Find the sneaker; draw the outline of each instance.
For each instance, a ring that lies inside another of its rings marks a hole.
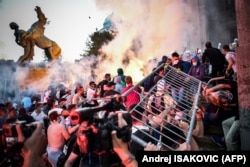
[[[220,147],[225,147],[225,143],[222,139],[221,137],[217,136],[213,136],[212,135],[211,140]]]

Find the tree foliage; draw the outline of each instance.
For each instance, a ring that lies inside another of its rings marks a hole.
[[[88,36],[90,37],[87,39],[86,46],[87,49],[85,50],[84,51],[83,55],[80,56],[88,56],[93,55],[97,56],[101,54],[100,49],[101,48],[103,44],[110,42],[114,37],[110,32],[106,31],[96,31],[92,34]]]

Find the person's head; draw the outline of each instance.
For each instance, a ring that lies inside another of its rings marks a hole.
[[[4,122],[2,126],[3,132],[2,130],[2,135],[6,137],[17,137],[17,135],[15,127],[16,118],[7,118]]]
[[[110,90],[114,90],[115,89],[115,85],[117,85],[113,82],[112,81],[108,82],[107,86],[109,89]]]
[[[212,48],[212,46],[211,42],[207,41],[209,42],[206,42],[205,47],[208,48]]]
[[[68,109],[69,113],[73,110],[77,108],[76,105],[77,104],[72,104],[68,105],[67,111]]]
[[[132,77],[130,76],[126,76],[125,79],[126,84],[132,84],[133,82]]]
[[[233,98],[233,96],[231,92],[230,91],[220,90],[218,91],[212,92],[211,94],[214,99],[215,104],[219,107],[226,108],[229,104],[230,102]]]
[[[230,51],[230,49],[229,45],[224,45],[222,48],[222,53],[225,54]]]
[[[219,91],[218,98],[218,102],[219,106],[226,107],[228,107],[229,104],[233,98],[233,96],[231,92],[229,91]]]
[[[96,88],[96,83],[94,81],[90,81],[89,84],[89,88],[93,90],[97,89]]]
[[[59,102],[59,106],[64,107],[62,106],[66,106],[67,99],[65,98],[61,98],[60,100],[59,98],[58,104]]]
[[[110,73],[106,73],[104,77],[105,80],[110,81],[111,81],[111,74]]]
[[[27,115],[27,112],[25,108],[20,108],[18,112],[19,116]]]
[[[81,153],[88,153],[91,149],[92,151],[91,146],[95,143],[91,143],[94,141],[90,140],[93,138],[93,129],[92,129],[93,127],[88,125],[88,121],[84,121],[80,124],[80,128],[79,126],[77,134],[76,142],[79,147]]]
[[[70,109],[72,110],[69,110],[70,114],[69,116],[71,117],[69,117],[71,122],[74,126],[80,123],[80,116],[79,112],[74,109]]]
[[[180,57],[178,53],[177,52],[173,52],[172,55],[172,64],[175,65],[179,63]]]
[[[49,98],[48,97],[47,102],[45,105],[44,103],[42,107],[46,106],[46,108],[50,109],[56,107],[56,102],[54,98]]]
[[[168,57],[165,55],[163,55],[161,61],[165,63],[167,61]]]
[[[162,67],[157,70],[157,74],[161,76],[164,74],[164,67]]]
[[[197,55],[193,55],[195,56],[192,56],[191,61],[192,65],[195,66],[199,65],[200,64],[199,57]]]
[[[77,94],[82,95],[84,92],[84,88],[81,86],[79,86],[76,90]]]
[[[55,121],[59,121],[60,119],[60,117],[57,111],[52,111],[54,112],[50,112],[48,116],[50,121],[52,122]]]
[[[10,108],[8,114],[10,118],[16,118],[17,116],[17,112],[15,108],[11,108],[11,110]]]
[[[37,102],[35,105],[35,111],[36,113],[40,113],[43,106],[44,105],[40,102]]]
[[[117,74],[120,75],[124,75],[123,69],[122,68],[118,68],[117,70]]]

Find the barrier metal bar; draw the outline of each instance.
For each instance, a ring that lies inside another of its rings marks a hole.
[[[132,134],[131,137],[131,139],[139,144],[143,147],[146,147],[148,143],[141,139],[135,135]]]
[[[190,124],[187,136],[186,142],[190,144],[192,136],[192,133],[195,125],[196,111],[196,106],[198,105],[199,95],[200,97],[201,85],[201,81],[199,84],[198,90],[195,96],[195,99],[192,111],[192,116],[191,116],[192,118],[190,122]]]
[[[195,123],[196,110],[195,109],[198,103],[201,86],[203,82],[171,66],[162,64],[143,79],[127,91],[121,96],[126,96],[133,91],[136,87],[140,87],[149,76],[153,75],[157,75],[160,68],[164,67],[165,73],[161,78],[161,83],[160,81],[151,88],[146,95],[137,92],[141,98],[139,103],[134,106],[130,113],[135,112],[141,115],[141,120],[136,118],[132,116],[134,120],[139,121],[144,127],[148,127],[151,133],[160,135],[160,138],[148,134],[150,138],[152,138],[157,145],[164,146],[169,150],[175,150],[171,144],[171,146],[161,140],[163,137],[166,142],[166,139],[170,141],[174,144],[180,144],[178,141],[171,137],[171,134],[178,137],[180,139],[182,139],[188,143],[190,143],[192,135],[192,131],[194,127]],[[159,108],[151,104],[152,99],[154,99],[154,95],[158,94],[158,87],[165,86],[165,84],[171,87],[163,92],[163,98],[164,104],[160,104]],[[181,86],[183,89],[183,96],[182,100],[179,100],[174,108],[169,107],[170,104],[177,100],[173,93],[174,88],[180,88]],[[186,131],[182,130],[176,123],[179,119],[184,121],[189,124],[189,129]],[[136,142],[144,147],[146,142],[139,141],[132,136],[132,140]],[[145,113],[141,113],[135,109],[140,106]],[[166,113],[166,116],[163,118],[156,113]],[[178,129],[187,135],[183,136],[180,136]],[[179,118],[177,113],[182,113],[182,118]],[[191,109],[193,110],[192,115],[189,114]],[[138,130],[146,134],[138,128]],[[171,115],[172,111],[175,113]],[[152,124],[147,124],[150,122]]]
[[[139,82],[135,85],[129,89],[129,90],[122,94],[122,96],[126,96],[130,93],[135,89],[135,87],[141,86],[147,78],[151,76],[152,74],[157,72],[160,68],[164,66],[164,64],[161,65],[154,70],[154,71],[149,74]]]

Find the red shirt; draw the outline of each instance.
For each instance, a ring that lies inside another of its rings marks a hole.
[[[140,97],[141,89],[138,87],[137,87],[125,97],[127,97],[127,99],[125,103],[126,108],[128,111],[128,109],[132,104],[136,104],[140,102]],[[135,85],[129,84],[122,90],[122,94],[124,93],[133,87]]]

